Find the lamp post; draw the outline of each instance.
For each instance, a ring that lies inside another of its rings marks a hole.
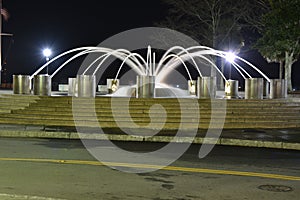
[[[50,59],[51,54],[52,56],[52,51],[48,48],[47,48],[43,50],[43,55],[45,56],[46,60],[47,63]],[[47,64],[46,71],[47,76],[48,74],[48,66]]]
[[[232,72],[231,67],[232,69],[232,64],[234,61],[236,57],[236,56],[233,52],[229,52],[227,53],[226,54],[226,60],[230,63],[229,74],[229,79],[231,79],[232,74],[231,70]]]
[[[1,77],[2,73],[1,75],[2,69],[2,36],[1,38],[2,30],[2,12],[1,14],[2,8],[2,0],[0,0],[0,86],[2,82]]]

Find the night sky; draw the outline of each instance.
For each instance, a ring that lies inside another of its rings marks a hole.
[[[11,82],[12,74],[31,74],[45,62],[42,52],[43,48],[49,47],[53,50],[53,54],[56,55],[70,49],[82,46],[97,45],[107,38],[123,31],[135,28],[153,26],[155,22],[158,22],[165,17],[166,7],[158,0],[127,0],[123,1],[119,0],[85,0],[83,1],[73,0],[3,0],[3,7],[9,11],[10,17],[8,21],[3,21],[3,33],[12,33],[14,37],[3,37],[2,57],[5,62],[3,66],[6,70],[6,75],[2,76],[3,82]],[[276,65],[268,65],[257,53],[253,52],[244,56],[255,64],[265,67],[265,71],[270,74],[271,78],[276,78],[277,74],[277,70]],[[299,61],[294,68],[294,73],[300,74],[300,67]],[[300,85],[299,77],[296,85]]]
[[[42,49],[49,46],[52,50],[54,55],[56,55],[70,49],[82,46],[96,46],[105,39],[113,35],[129,29],[149,26],[153,26],[153,23],[159,21],[161,16],[156,15],[162,12],[162,7],[159,0],[143,1],[125,0],[127,1],[113,0],[108,1],[92,0],[76,1],[66,0],[3,0],[3,7],[7,9],[11,15],[8,21],[3,23],[3,32],[14,34],[13,39],[13,44],[10,37],[3,37],[3,59],[7,56],[7,62],[4,66],[7,70],[7,77],[3,77],[3,82],[5,78],[9,82],[12,74],[31,74],[46,61],[42,54]]]

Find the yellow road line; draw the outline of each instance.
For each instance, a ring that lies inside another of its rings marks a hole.
[[[266,178],[275,179],[285,180],[300,181],[300,177],[295,176],[291,176],[276,174],[261,173],[253,172],[239,171],[225,170],[221,170],[201,168],[194,168],[180,167],[172,166],[150,165],[146,164],[128,163],[106,162],[93,161],[77,160],[66,160],[46,159],[24,158],[0,158],[0,161],[20,161],[29,162],[52,163],[67,164],[88,165],[101,166],[122,167],[133,168],[148,169],[152,169],[172,171],[190,172],[195,173],[206,173],[210,174],[229,175],[241,176]]]

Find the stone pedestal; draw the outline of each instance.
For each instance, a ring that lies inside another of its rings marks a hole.
[[[43,75],[35,75],[33,79],[33,93],[34,95],[45,96],[51,96],[51,78],[50,76],[46,74],[41,74]]]
[[[30,76],[26,75],[13,75],[13,94],[23,94],[27,95],[30,94],[31,90],[31,85]]]
[[[68,78],[68,96],[78,96],[78,91],[77,78]]]
[[[137,98],[154,98],[155,96],[155,76],[142,76],[138,75],[137,78],[136,99]]]
[[[96,77],[93,75],[77,75],[77,83],[78,97],[95,97],[96,95]]]
[[[232,99],[240,98],[238,92],[238,81],[236,80],[227,80],[227,82],[225,84],[225,98]]]
[[[249,79],[245,79],[245,99],[263,99],[263,96],[264,82],[263,78],[247,78]]]
[[[263,91],[263,97],[267,99],[270,98],[270,82],[269,82],[266,80],[265,79],[263,85],[264,83]]]
[[[286,98],[287,96],[287,81],[283,79],[271,79],[270,86],[270,98],[273,99],[282,98]]]
[[[217,89],[216,77],[198,77],[197,84],[197,94],[198,98],[210,99],[214,99],[216,96],[216,87]]]

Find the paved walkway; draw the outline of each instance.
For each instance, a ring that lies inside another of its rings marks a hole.
[[[218,134],[207,133],[207,130],[200,130],[196,136],[197,137],[191,136],[189,132],[186,132],[184,137],[173,137],[177,133],[174,131],[170,131],[162,132],[152,137],[147,136],[152,132],[148,130],[139,130],[138,133],[142,136],[128,135],[123,133],[118,130],[112,129],[107,129],[103,130],[106,135],[102,134],[98,134],[91,130],[90,133],[87,133],[79,135],[75,130],[70,130],[62,129],[58,127],[54,128],[50,127],[16,125],[15,125],[0,125],[0,137],[14,137],[45,138],[68,139],[94,139],[103,140],[126,141],[149,142],[176,142],[180,143],[193,141],[196,144],[211,144],[237,146],[258,147],[282,149],[300,150],[300,129],[243,129],[227,130],[229,129],[222,130],[221,136],[218,139]]]

